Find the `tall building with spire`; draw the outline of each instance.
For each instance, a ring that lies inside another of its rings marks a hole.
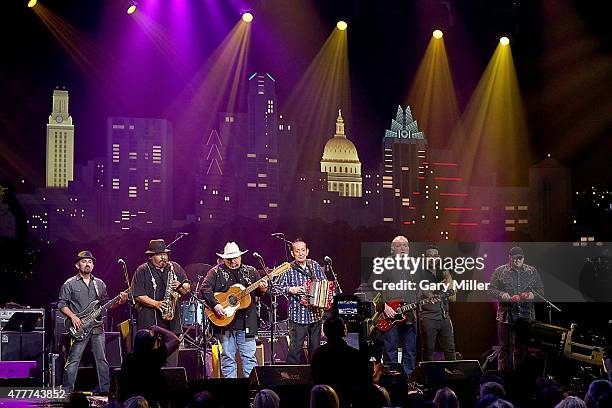
[[[337,118],[335,135],[327,141],[320,164],[322,172],[327,174],[328,191],[337,193],[342,197],[362,197],[362,182],[361,165],[356,147],[346,136],[344,121],[340,110]]]
[[[382,200],[383,222],[401,225],[414,225],[424,219],[416,214],[423,215],[426,211],[423,207],[429,197],[429,175],[427,159],[427,143],[424,133],[418,129],[417,121],[413,119],[410,107],[406,107],[405,111],[399,105],[396,117],[392,119],[390,129],[386,130],[383,142],[382,187]]]
[[[46,142],[46,188],[67,188],[69,182],[74,181],[74,127],[72,118],[69,113],[69,95],[67,90],[63,89],[57,89],[53,91],[52,111],[48,120]]]

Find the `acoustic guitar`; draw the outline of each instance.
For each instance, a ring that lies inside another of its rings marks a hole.
[[[223,307],[226,316],[221,317],[216,314],[213,309],[206,305],[205,310],[206,315],[215,326],[222,327],[228,326],[234,320],[236,312],[249,307],[252,301],[250,293],[259,287],[260,282],[269,280],[286,272],[292,266],[287,262],[285,262],[277,267],[268,274],[255,282],[246,288],[240,284],[234,284],[225,292],[218,292],[214,293],[214,297]]]

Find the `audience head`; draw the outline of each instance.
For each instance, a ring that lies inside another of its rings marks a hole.
[[[218,407],[217,402],[212,393],[208,391],[203,391],[196,393],[193,397],[191,404],[190,403],[189,408],[213,408]]]
[[[150,351],[159,346],[159,339],[152,330],[146,329],[141,329],[136,333],[134,341],[134,353],[146,353]]]
[[[456,394],[449,388],[445,387],[437,391],[433,401],[437,408],[458,408],[459,406],[458,400]]]
[[[612,383],[607,380],[594,380],[590,385],[584,399],[587,408],[596,408],[599,397],[608,392],[612,392]]]
[[[336,393],[329,385],[320,384],[315,386],[311,389],[310,398],[310,408],[339,408],[339,401],[338,397]]]
[[[139,396],[135,396],[130,398],[124,402],[123,408],[149,408],[149,405],[147,401],[144,397]]]
[[[557,404],[563,400],[565,396],[562,388],[555,385],[553,385],[544,388],[541,393],[541,396],[539,400],[539,406],[543,408],[554,408]]]
[[[483,374],[480,380],[480,384],[483,384],[487,382],[494,382],[504,386],[504,379],[498,375],[497,375],[495,371],[488,371],[484,373]]]
[[[598,398],[596,408],[612,408],[612,392],[606,392],[603,394]]]
[[[68,404],[66,405],[70,408],[89,408],[89,401],[86,396],[86,395],[81,392],[72,392],[69,397]]]
[[[493,395],[499,398],[504,398],[506,393],[504,387],[500,384],[496,382],[490,381],[491,382],[486,382],[480,385],[479,394],[479,398],[481,399],[488,395]]]
[[[581,399],[577,397],[573,396],[568,396],[556,405],[555,408],[586,408],[586,406],[585,402]]]
[[[507,401],[503,399],[498,399],[488,406],[488,408],[514,408],[514,405],[508,401]]]
[[[345,324],[342,318],[338,316],[332,316],[324,321],[323,326],[323,331],[328,341],[339,341],[346,336],[346,331]]]
[[[262,389],[256,394],[253,405],[254,408],[279,408],[280,400],[279,395],[272,390],[268,389]]]

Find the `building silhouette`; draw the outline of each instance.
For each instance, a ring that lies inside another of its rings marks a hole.
[[[46,141],[46,188],[66,188],[69,182],[74,179],[74,133],[75,129],[69,111],[69,94],[67,90],[63,89],[57,89],[53,91],[52,107],[52,111],[48,119]]]
[[[110,230],[114,232],[135,228],[145,230],[169,228],[172,224],[173,205],[172,152],[172,125],[165,119],[110,117],[107,121],[107,151],[106,182],[109,192],[109,212]]]

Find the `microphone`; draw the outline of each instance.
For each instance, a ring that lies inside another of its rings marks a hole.
[[[275,237],[284,236],[284,233],[280,232],[281,233],[271,233],[270,235]]]
[[[263,261],[263,257],[258,253],[257,252],[253,252],[252,255],[257,258]]]
[[[117,259],[117,263],[125,265],[126,263],[122,258],[118,258],[120,259]]]
[[[332,264],[332,260],[329,256],[325,256],[324,259],[324,261],[328,264]]]
[[[178,235],[183,236],[187,236],[190,234],[186,232],[179,232]]]

